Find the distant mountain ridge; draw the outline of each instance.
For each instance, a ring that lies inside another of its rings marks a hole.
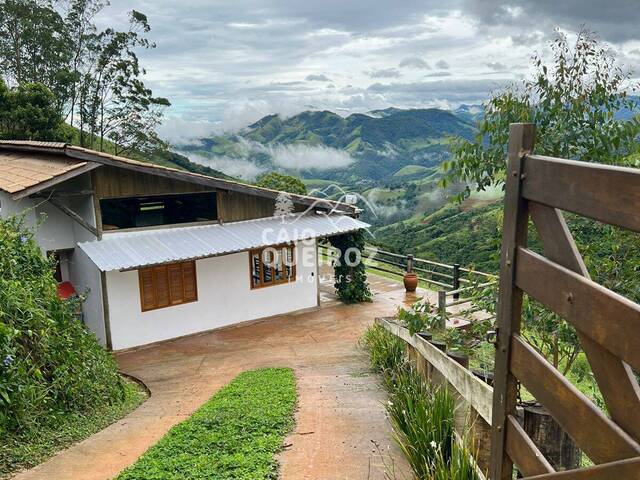
[[[370,112],[366,114],[357,113],[344,117],[330,111],[305,111],[291,117],[283,118],[276,114],[266,116],[237,133],[200,139],[197,145],[177,145],[178,150],[188,156],[196,156],[202,162],[218,169],[216,161],[222,157],[227,160],[249,161],[261,169],[280,170],[307,178],[318,178],[343,182],[376,181],[390,177],[399,170],[409,165],[436,167],[447,157],[446,140],[450,136],[472,137],[475,128],[472,120],[450,111],[435,108],[423,109],[405,109],[390,108]],[[306,164],[304,155],[312,150],[294,150],[303,147],[324,153],[327,161],[323,163],[321,155],[307,155],[309,160]],[[341,163],[331,156],[339,156],[340,151],[347,160]],[[288,156],[286,161],[282,161],[283,151]],[[285,152],[282,147],[291,147]],[[298,155],[302,158],[291,158]]]

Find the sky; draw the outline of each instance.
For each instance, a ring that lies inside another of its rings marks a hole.
[[[528,75],[532,53],[546,54],[555,28],[572,35],[584,25],[597,32],[623,65],[633,69],[640,78],[640,11],[637,0],[514,0],[507,3],[494,0],[365,0],[236,0],[230,1],[112,0],[97,19],[99,25],[125,28],[128,10],[135,9],[147,15],[151,26],[149,37],[157,47],[139,53],[146,72],[145,81],[157,95],[166,97],[173,103],[159,132],[170,140],[209,135],[213,131],[236,131],[267,114],[278,113],[286,117],[307,109],[326,109],[345,115],[393,106],[403,108],[430,107],[454,108],[461,104],[480,104],[492,90]]]

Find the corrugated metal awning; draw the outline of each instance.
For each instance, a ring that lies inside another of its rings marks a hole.
[[[307,214],[284,217],[274,217],[224,224],[171,228],[129,232],[117,232],[104,234],[103,240],[79,243],[79,247],[86,253],[101,271],[123,270],[158,264],[210,257],[244,251],[267,246],[341,234],[369,227],[366,223],[345,215]]]

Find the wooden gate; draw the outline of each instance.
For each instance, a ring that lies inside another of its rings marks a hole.
[[[527,478],[543,479],[586,480],[640,479],[640,388],[632,370],[640,371],[640,306],[592,281],[560,211],[567,211],[640,233],[640,172],[636,170],[533,155],[535,128],[533,124],[511,124],[510,129],[500,273],[500,288],[493,405],[491,479],[496,480],[511,480],[513,464]],[[564,318],[575,327],[611,416],[606,415],[554,368],[520,336],[522,298],[524,292]],[[529,390],[597,466],[557,473],[520,426],[516,418],[517,382]],[[527,229],[531,217],[544,249],[544,257],[527,249]]]

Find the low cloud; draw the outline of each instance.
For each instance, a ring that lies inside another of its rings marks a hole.
[[[395,68],[387,68],[383,69],[374,69],[369,71],[363,72],[367,75],[372,78],[399,78],[401,75],[399,70]]]
[[[168,116],[164,118],[163,122],[156,130],[160,137],[172,144],[188,145],[199,144],[201,138],[207,137],[221,132],[221,126],[219,122],[213,122],[205,120],[192,120],[181,117],[176,117]]]
[[[449,69],[450,67],[448,63],[444,60],[440,60],[435,64],[436,68],[443,69]]]
[[[329,82],[331,81],[326,75],[322,74],[311,74],[306,76],[305,80],[310,81]]]
[[[303,144],[293,144],[289,145],[280,145],[273,147],[268,147],[275,164],[285,169],[298,170],[308,169],[327,170],[346,167],[355,161],[347,152],[324,146],[311,146]]]
[[[260,167],[248,160],[241,158],[234,158],[223,156],[207,156],[185,152],[180,152],[184,155],[188,156],[191,161],[214,169],[222,172],[228,175],[250,181],[255,180],[260,174],[265,173],[265,169]]]
[[[507,66],[505,64],[498,62],[490,62],[486,63],[486,66],[492,70],[498,72],[502,72],[507,70]]]
[[[431,69],[430,65],[424,60],[418,57],[409,57],[402,59],[398,66],[402,68],[404,67],[408,68],[421,69]]]
[[[451,76],[451,73],[446,71],[439,71],[431,73],[425,75],[425,77],[447,77]]]

